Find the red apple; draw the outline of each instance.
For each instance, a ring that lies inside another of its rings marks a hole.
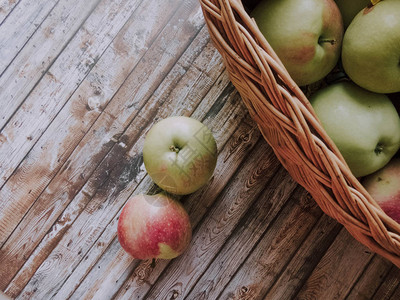
[[[180,255],[187,247],[190,242],[192,232],[189,217],[182,205],[176,200],[164,193],[154,195],[146,195],[142,194],[131,197],[122,210],[119,218],[117,231],[119,243],[125,251],[135,258],[140,259],[153,259],[157,258],[164,259],[171,259]]]
[[[371,196],[375,199],[385,213],[398,223],[400,223],[400,158],[395,157],[385,167],[370,175],[366,177],[362,180],[362,183]]]

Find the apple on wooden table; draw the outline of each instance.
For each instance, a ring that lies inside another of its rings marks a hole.
[[[159,187],[168,192],[179,195],[190,194],[197,190],[208,182],[212,175],[216,165],[217,157],[217,148],[215,140],[210,130],[201,122],[193,118],[180,116],[166,118],[157,123],[150,129],[145,138],[143,149],[143,156],[145,167],[149,175],[152,179]]]
[[[388,97],[383,94],[374,93],[366,90],[349,81],[342,81],[321,89],[310,97],[310,102],[313,107],[315,112],[327,134],[332,140],[338,148],[355,177],[361,177],[372,173],[385,166],[400,148],[400,119],[395,107]]]
[[[380,206],[384,212],[394,220],[400,224],[400,158],[396,157],[391,160],[386,166],[374,173],[363,178],[362,183],[365,188],[368,192]]]
[[[345,32],[343,40],[342,51],[342,59],[343,67],[347,75],[358,85],[373,92],[382,93],[391,93],[400,92],[400,0],[383,0],[372,6],[363,10],[356,15]]]
[[[160,193],[155,195],[138,194],[131,197],[124,206],[119,217],[117,231],[119,242],[123,249],[132,256],[137,259],[172,259],[182,254],[189,244],[191,239],[192,231],[189,216],[181,204],[170,196],[164,193]]]
[[[251,13],[255,20],[261,32],[274,50],[292,78],[299,86],[303,86],[316,82],[324,77],[334,68],[338,61],[340,54],[343,32],[343,26],[341,14],[334,0],[264,0],[259,3]]]

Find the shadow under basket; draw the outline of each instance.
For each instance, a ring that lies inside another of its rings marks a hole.
[[[400,225],[388,216],[384,212],[353,175],[336,147],[322,127],[303,91],[294,82],[264,37],[240,0],[199,0],[210,35],[214,45],[222,56],[231,80],[241,96],[251,116],[258,126],[263,136],[272,148],[280,161],[293,178],[309,192],[322,210],[343,225],[353,237],[373,251],[386,258],[400,268]]]

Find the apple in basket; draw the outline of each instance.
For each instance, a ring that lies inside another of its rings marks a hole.
[[[400,119],[395,107],[388,97],[383,94],[374,93],[366,90],[349,81],[342,81],[321,89],[311,96],[309,100],[314,110],[326,132],[335,144],[343,156],[354,176],[359,177],[365,176],[372,173],[385,166],[396,153],[400,147]]]
[[[132,256],[137,259],[153,259],[157,258],[164,259],[171,259],[180,255],[187,247],[191,240],[192,230],[188,214],[180,203],[176,200],[164,193],[160,193],[155,195],[148,195],[140,194],[131,197],[123,208],[119,217],[117,231],[119,242],[123,249]]]
[[[344,34],[342,52],[342,61],[344,70],[351,80],[360,86],[371,91],[381,93],[391,93],[400,92],[400,0],[385,0],[379,2],[375,5],[365,9],[358,13],[352,21]]]
[[[212,175],[216,165],[217,157],[217,148],[215,140],[210,130],[201,122],[192,118],[182,116],[165,118],[154,125],[146,135],[143,150],[143,156],[145,167],[149,175],[156,184],[165,191],[175,194],[182,195],[191,193],[197,190],[208,182]]]
[[[400,223],[400,158],[396,157],[391,160],[386,166],[374,173],[363,178],[362,183],[365,188],[369,193],[377,202],[385,213],[397,222]]]
[[[343,26],[341,14],[334,0],[264,0],[259,3],[251,13],[255,20],[261,32],[274,50],[284,65],[293,80],[300,86],[311,84],[325,77],[335,66],[339,59],[343,34]]]

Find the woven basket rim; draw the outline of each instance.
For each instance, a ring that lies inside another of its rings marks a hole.
[[[210,35],[214,45],[222,56],[232,82],[239,92],[252,117],[256,122],[266,140],[270,143],[275,124],[268,119],[271,115],[277,127],[284,132],[280,137],[289,140],[292,135],[302,137],[296,130],[311,140],[292,142],[289,144],[298,151],[289,157],[301,160],[306,167],[313,170],[321,183],[327,186],[331,185],[332,194],[340,196],[329,200],[331,192],[313,190],[305,181],[296,177],[302,168],[290,169],[285,152],[273,143],[270,144],[283,165],[297,182],[301,184],[313,197],[324,212],[345,226],[351,235],[370,249],[388,259],[400,268],[400,225],[386,214],[351,172],[336,146],[324,130],[305,94],[292,79],[280,60],[258,28],[255,20],[251,18],[240,0],[199,0]],[[316,157],[313,162],[321,160],[318,166],[310,164],[310,157]]]

